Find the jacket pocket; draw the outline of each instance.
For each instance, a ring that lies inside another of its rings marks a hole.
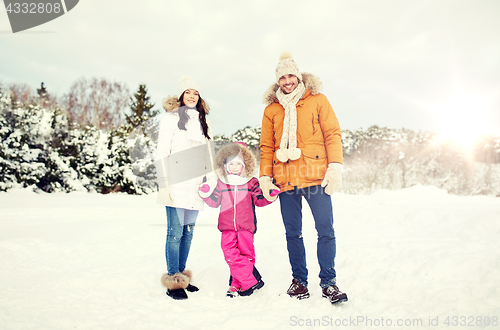
[[[325,148],[321,146],[311,148],[307,148],[302,149],[302,154],[303,152],[306,168],[305,175],[308,180],[323,180],[327,169],[328,163]]]
[[[285,186],[287,181],[287,177],[285,164],[278,160],[276,156],[276,152],[275,150],[273,157],[273,178],[276,182],[276,185],[280,188]]]

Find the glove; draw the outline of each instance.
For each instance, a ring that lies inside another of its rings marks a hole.
[[[208,193],[210,190],[210,186],[208,184],[204,183],[201,186],[200,184],[199,191],[203,193]]]
[[[342,179],[342,173],[343,165],[339,163],[329,163],[325,176],[320,186],[325,187],[325,194],[331,195],[341,187]]]
[[[207,177],[204,177],[203,182],[199,187],[199,193],[200,197],[204,198],[208,198],[211,195],[215,188],[217,184],[217,180],[216,178],[211,176],[207,180]]]
[[[277,199],[277,195],[275,190],[278,190],[278,194],[279,192],[279,188],[275,185],[272,182],[270,177],[268,176],[263,176],[259,178],[259,183],[261,188],[263,192],[264,197],[269,201],[273,201]],[[271,193],[273,194],[271,197]]]
[[[270,190],[270,196],[273,197],[279,194],[280,192],[280,190],[276,189],[272,189],[274,190]]]
[[[165,158],[155,161],[155,164],[157,180],[159,190],[157,198],[157,203],[164,205],[172,205],[173,201],[167,177],[167,169],[165,162],[166,162]]]
[[[169,185],[168,184],[166,177],[158,178],[158,180],[159,190],[157,198],[157,203],[161,204],[162,205],[170,205],[174,202],[173,201]]]

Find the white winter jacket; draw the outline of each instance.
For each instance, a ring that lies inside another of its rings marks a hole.
[[[203,136],[196,109],[186,111],[190,119],[186,126],[187,130],[180,130],[178,127],[179,116],[177,111],[168,111],[161,120],[160,125],[157,148],[155,156],[155,163],[157,170],[157,174],[159,185],[159,190],[157,201],[161,205],[194,210],[203,210],[204,203],[198,193],[198,189],[204,178],[212,169],[211,164],[211,157],[206,138]],[[206,120],[209,127],[209,134],[211,137],[210,123]]]

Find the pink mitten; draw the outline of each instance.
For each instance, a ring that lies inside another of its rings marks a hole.
[[[278,189],[273,189],[275,190],[270,190],[270,196],[273,197],[279,194],[280,192],[280,190]]]
[[[267,176],[263,176],[259,178],[259,180],[260,186],[263,192],[264,197],[269,201],[273,201],[277,199],[277,195],[271,196],[270,194],[276,190],[280,191],[279,190],[279,189],[272,181],[271,177]]]
[[[206,193],[210,190],[210,186],[208,184],[204,183],[205,184],[202,184],[199,188],[200,191],[204,193]]]

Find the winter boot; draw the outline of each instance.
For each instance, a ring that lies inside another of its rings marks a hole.
[[[239,289],[233,286],[230,286],[226,294],[226,297],[232,298],[237,297],[239,293]]]
[[[187,285],[186,290],[189,292],[195,292],[199,291],[199,288],[194,285],[193,285],[190,283],[192,278],[192,272],[189,270],[185,270],[181,273],[186,276],[187,276],[189,280],[189,284]]]
[[[342,293],[336,285],[333,285],[323,288],[322,293],[322,297],[326,298],[333,304],[340,303],[348,301],[347,295],[344,293]]]
[[[191,284],[188,284],[188,286],[186,288],[187,291],[190,292],[195,292],[199,291],[199,288],[198,287]]]
[[[260,289],[264,286],[264,283],[261,278],[255,285],[248,289],[243,291],[240,291],[239,294],[241,296],[249,296],[253,294],[256,291]]]
[[[167,273],[161,277],[161,281],[164,286],[168,289],[166,293],[168,296],[174,299],[179,300],[187,299],[188,298],[185,290],[189,284],[189,279],[185,274],[178,273],[171,275]]]
[[[262,277],[261,275],[255,266],[254,264],[252,273],[254,277],[255,277],[257,281],[260,281]],[[232,283],[232,279],[233,279],[231,275],[230,274],[229,281],[229,285],[230,287]]]
[[[310,295],[308,291],[308,288],[302,285],[298,280],[294,278],[292,281],[292,283],[287,291],[287,293],[290,297],[300,299],[298,300],[306,299],[310,297]]]
[[[180,289],[176,289],[172,290],[167,289],[166,295],[167,293],[167,295],[175,300],[184,300],[188,298],[188,297],[185,290],[181,288]]]

